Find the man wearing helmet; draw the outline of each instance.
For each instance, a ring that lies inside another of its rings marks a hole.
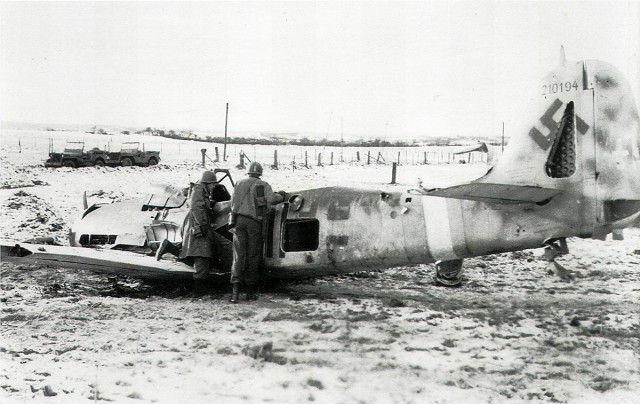
[[[262,253],[263,237],[263,223],[268,211],[268,205],[283,202],[286,194],[282,190],[278,193],[273,192],[271,186],[260,178],[263,172],[262,166],[254,161],[250,166],[247,173],[248,177],[239,181],[235,186],[231,202],[230,226],[234,227],[233,246],[233,261],[231,278],[232,288],[232,295],[230,300],[233,304],[238,302],[240,284],[244,283],[247,288],[247,300],[255,300],[259,274],[259,266]]]
[[[190,206],[190,210],[186,216],[182,231],[182,236],[183,240],[180,255],[181,259],[192,257],[193,259],[195,272],[193,276],[194,282],[194,295],[199,296],[206,294],[207,290],[205,282],[213,254],[212,247],[212,238],[207,234],[211,231],[210,227],[212,216],[212,210],[210,197],[217,183],[216,175],[211,171],[204,171],[201,180],[194,185],[191,191]]]

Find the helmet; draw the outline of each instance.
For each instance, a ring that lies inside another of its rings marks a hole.
[[[263,169],[260,163],[256,162],[252,162],[250,166],[249,167],[247,174],[252,175],[250,174],[261,175],[263,174]]]
[[[217,179],[215,173],[211,171],[204,171],[202,175],[202,177],[200,181],[202,183],[210,183],[217,182]]]

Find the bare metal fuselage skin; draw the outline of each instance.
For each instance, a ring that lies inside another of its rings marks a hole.
[[[325,274],[386,268],[395,266],[457,260],[473,256],[540,247],[551,240],[572,236],[602,238],[613,231],[640,224],[640,120],[630,87],[619,72],[602,61],[581,61],[562,65],[545,77],[540,87],[540,108],[529,116],[530,130],[514,136],[501,159],[486,175],[471,183],[438,190],[397,193],[336,187],[305,190],[291,194],[287,201],[272,208],[265,226],[264,271],[268,276],[280,278],[307,277]],[[180,231],[187,209],[185,198],[174,188],[169,188],[137,200],[89,208],[73,228],[72,245],[92,245],[153,247],[163,239],[180,241]],[[227,228],[229,201],[215,204],[215,230],[228,239],[232,238]]]

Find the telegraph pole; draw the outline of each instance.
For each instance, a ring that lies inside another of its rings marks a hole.
[[[226,161],[227,153],[226,155],[227,141],[227,133],[228,121],[228,117],[229,103],[226,103],[226,107],[225,126],[224,140],[223,157],[223,161],[227,162]]]
[[[501,152],[505,151],[504,150],[504,122],[503,120],[502,127],[502,137],[501,148]]]

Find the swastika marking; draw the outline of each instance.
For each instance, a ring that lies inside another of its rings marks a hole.
[[[529,136],[544,150],[547,150],[553,143],[553,136],[559,124],[553,118],[557,111],[563,106],[563,102],[557,98],[553,102],[540,118],[540,121],[548,131],[546,135],[541,132],[538,128],[532,127],[529,132]],[[576,115],[576,125],[577,129],[581,134],[585,134],[590,127],[583,119]]]

